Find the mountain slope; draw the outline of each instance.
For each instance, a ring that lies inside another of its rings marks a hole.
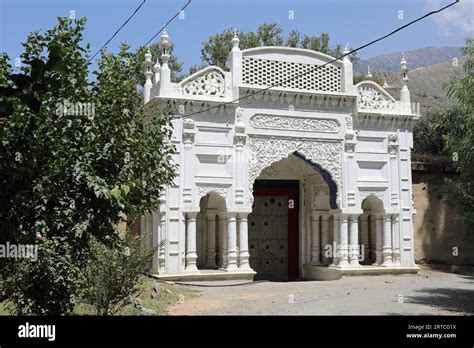
[[[419,49],[405,52],[405,56],[408,62],[409,69],[414,69],[422,67],[428,67],[436,64],[453,60],[453,58],[460,57],[461,53],[458,47],[427,47]],[[402,56],[402,52],[395,52],[388,54],[382,55],[359,61],[354,67],[354,75],[366,74],[368,65],[370,65],[371,72],[395,72],[400,70],[400,61]]]

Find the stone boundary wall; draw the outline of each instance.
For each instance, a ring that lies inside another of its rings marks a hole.
[[[444,178],[454,178],[455,174],[450,163],[443,161],[433,161],[431,162],[412,162],[412,183],[414,207],[417,211],[413,221],[414,227],[415,259],[416,263],[430,263],[464,265],[474,265],[474,232],[470,237],[454,219],[454,212],[442,198],[442,194],[446,189]]]

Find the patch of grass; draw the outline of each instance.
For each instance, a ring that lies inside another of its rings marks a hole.
[[[150,278],[145,278],[140,287],[140,293],[139,297],[144,307],[155,311],[157,315],[165,315],[168,306],[184,301],[189,297],[197,296],[195,291],[180,285],[171,284],[160,282],[160,297],[157,299],[151,298],[152,287],[154,282],[154,280]],[[119,315],[143,315],[140,311],[134,308],[133,305],[128,305]]]
[[[140,288],[138,297],[141,301],[144,307],[155,311],[157,315],[166,315],[166,311],[168,306],[178,303],[181,301],[186,301],[187,298],[197,296],[197,291],[178,285],[160,282],[160,297],[156,299],[151,297],[152,289],[155,280],[151,278],[143,276],[141,280],[139,288]],[[79,302],[74,309],[74,315],[95,315],[95,311],[93,306],[83,302]],[[135,308],[133,304],[128,304],[116,315],[126,315],[135,316],[144,315],[141,311]],[[0,315],[6,316],[11,315],[7,310],[4,302],[0,302]]]
[[[0,316],[7,316],[11,315],[9,311],[8,312],[6,302],[0,302]]]

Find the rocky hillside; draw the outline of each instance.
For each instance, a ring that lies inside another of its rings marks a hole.
[[[460,57],[461,53],[458,47],[427,47],[419,49],[404,52],[409,64],[411,70],[422,67],[427,67],[444,62],[451,61],[456,57]],[[395,52],[388,54],[382,55],[359,61],[354,67],[355,74],[365,74],[367,71],[367,66],[370,65],[372,72],[395,72],[399,71],[399,65],[402,54],[402,52]]]
[[[458,80],[463,74],[463,70],[462,65],[465,59],[460,56],[457,66],[453,63],[452,56],[447,55],[438,55],[434,58],[430,58],[432,62],[443,57],[447,58],[444,62],[423,66],[428,60],[420,57],[420,62],[406,54],[409,67],[409,86],[413,102],[420,102],[422,114],[436,111],[450,104],[443,86],[447,82]],[[398,100],[401,83],[399,69],[399,64],[401,53],[395,53],[373,58],[376,61],[380,62],[380,66],[387,66],[392,70],[379,70],[371,67],[372,74],[380,81],[386,80],[390,87],[387,90]],[[417,50],[411,52],[427,52],[428,48]],[[381,57],[388,57],[386,64],[382,62]],[[440,52],[447,52],[450,50],[444,50],[442,47]],[[397,68],[390,68],[395,65],[395,59]],[[451,53],[456,52],[451,49]]]

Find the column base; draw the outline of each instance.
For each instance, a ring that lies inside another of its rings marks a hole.
[[[238,269],[237,265],[228,265],[226,266],[217,270],[225,272],[230,272],[239,271],[239,267]]]
[[[355,267],[353,266],[357,267],[361,266],[359,262],[360,261],[351,261],[350,260],[349,265]]]
[[[384,267],[393,267],[394,265],[394,264],[391,260],[389,261],[385,261],[379,266]]]
[[[188,273],[198,273],[199,271],[196,265],[190,265],[185,268],[185,272]]]
[[[336,265],[332,265],[328,266],[331,268],[342,269],[349,269],[362,268],[363,266],[359,264],[356,264],[358,265],[348,263],[348,264]]]

